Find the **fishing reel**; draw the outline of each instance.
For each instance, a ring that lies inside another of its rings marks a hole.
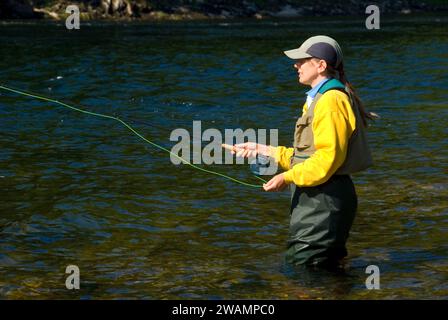
[[[266,156],[258,154],[255,158],[256,159],[251,160],[250,165],[250,169],[252,173],[258,176],[272,174],[268,172],[268,171],[270,167],[270,158]]]

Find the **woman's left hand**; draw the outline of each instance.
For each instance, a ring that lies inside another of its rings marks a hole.
[[[269,192],[269,191],[273,192],[278,191],[282,191],[287,185],[287,184],[284,179],[284,173],[274,176],[273,178],[263,185],[264,190]]]

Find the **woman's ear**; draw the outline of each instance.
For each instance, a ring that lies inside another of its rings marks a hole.
[[[327,69],[327,62],[324,60],[319,60],[318,71],[320,73],[325,73]]]

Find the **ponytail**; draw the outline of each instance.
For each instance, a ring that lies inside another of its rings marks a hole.
[[[342,61],[336,69],[335,69],[330,66],[328,68],[329,74],[334,77],[337,71],[339,79],[345,86],[346,90],[348,93],[354,104],[354,107],[358,107],[364,126],[368,127],[367,126],[367,120],[374,120],[380,118],[378,114],[372,112],[368,112],[365,108],[361,100],[357,94],[352,84],[346,79],[344,69]]]

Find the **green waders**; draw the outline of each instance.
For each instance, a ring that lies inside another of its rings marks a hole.
[[[290,263],[323,266],[333,266],[338,265],[341,259],[348,254],[345,246],[357,209],[357,198],[355,188],[349,175],[333,175],[328,181],[320,185],[312,187],[298,187],[291,183],[292,196],[290,218],[290,233],[286,255],[286,261]]]

